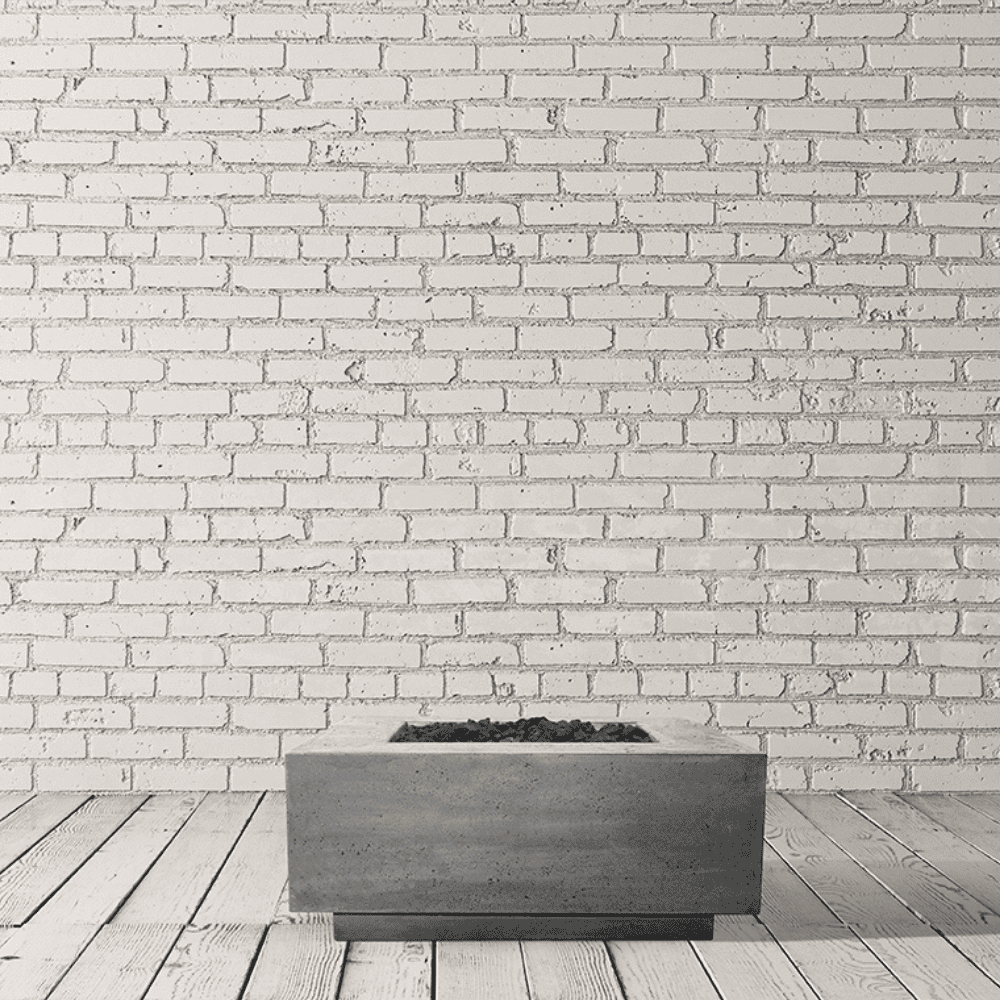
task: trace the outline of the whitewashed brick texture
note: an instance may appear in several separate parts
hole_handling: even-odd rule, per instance
[[[282,787],[282,754],[347,713],[390,713],[413,720],[481,718],[693,719],[769,752],[774,788],[1000,789],[1000,6],[995,2],[812,2],[305,0],[294,5],[234,0],[5,0],[0,25],[0,784],[8,789],[246,789]]]

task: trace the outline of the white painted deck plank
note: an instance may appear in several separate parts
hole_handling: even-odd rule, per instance
[[[792,805],[822,829],[824,834],[928,922],[939,930],[974,931],[1000,930],[1000,917],[987,906],[957,885],[895,837],[891,836],[839,798],[832,796],[795,796],[787,796]],[[991,863],[984,858],[984,875]]]
[[[1000,987],[913,912],[842,850],[822,830],[778,795],[768,800],[768,843],[851,929],[917,1000],[1000,1000]]]
[[[531,1000],[625,1000],[605,945],[598,941],[524,941],[522,946]]]
[[[150,798],[123,823],[114,833],[50,898],[33,917],[33,923],[89,923],[104,924],[121,904],[188,818],[202,797],[200,793],[159,795]]]
[[[4,793],[0,795],[0,822],[36,796],[34,793]]]
[[[431,1000],[431,976],[432,944],[428,942],[350,942],[347,947],[346,959],[337,1000]]]
[[[287,864],[285,797],[283,793],[268,792],[264,796],[193,919],[193,924],[270,924],[274,919],[282,889],[288,877]]]
[[[685,941],[608,941],[608,948],[627,1000],[718,1000],[718,993],[690,943]]]
[[[56,793],[39,795],[19,809],[7,815],[0,824],[0,870],[5,869],[24,853],[46,836],[54,828],[90,798],[88,794],[69,794]]]
[[[43,929],[29,924],[13,931],[0,947],[0,996],[5,1000],[43,1000],[71,967],[79,955],[99,931],[99,926],[91,924],[51,925]]]
[[[857,930],[865,941],[918,1000],[1000,1000],[1000,987],[960,954],[943,938],[932,932],[915,933],[901,932],[892,926],[882,927],[874,925]]]
[[[1000,823],[1000,793],[952,793],[952,797],[987,816],[995,821]]]
[[[872,822],[924,860],[962,890],[986,905],[996,914],[1000,914],[1000,864],[987,857],[945,827],[892,793],[882,792],[845,793],[842,797]]]
[[[515,941],[447,941],[436,943],[435,1000],[529,1000],[523,960],[519,943]]]
[[[184,928],[152,983],[143,1000],[238,1000],[248,977],[266,928],[262,925],[210,925]]]
[[[810,931],[780,926],[768,929],[797,970],[823,1000],[870,1000],[873,996],[883,1000],[911,1000],[911,994],[878,956],[858,936],[854,929],[829,927]]]
[[[788,796],[793,805],[820,826],[825,834],[939,932],[972,962],[995,981],[1000,983],[1000,917],[894,838],[885,833],[839,798],[828,796],[796,796]],[[984,868],[991,863],[984,860]]]
[[[724,1000],[749,1000],[766,997],[770,1000],[817,1000],[817,996],[794,964],[771,937],[764,926],[751,916],[724,916],[716,918],[714,940],[692,942]]]
[[[899,796],[907,804],[954,834],[986,856],[1000,863],[1000,823],[968,805],[957,796],[936,793]]]
[[[114,923],[187,923],[198,908],[240,836],[260,798],[260,793],[208,793],[192,815],[113,918]]]
[[[285,924],[270,926],[246,991],[240,1000],[332,1000],[336,997],[345,957],[346,944],[334,940],[332,925]]]
[[[110,795],[91,798],[0,874],[0,925],[18,925],[24,923],[125,821],[145,800],[145,795]]]
[[[874,995],[883,1000],[911,1000],[911,995],[870,948],[860,939],[855,931],[842,923],[783,860],[777,855],[769,844],[765,844],[763,882],[765,890],[760,920],[819,996],[827,1000],[867,1000]]]
[[[183,929],[179,924],[104,925],[47,1000],[141,1000]]]

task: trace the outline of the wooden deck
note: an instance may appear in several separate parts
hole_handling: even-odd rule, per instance
[[[719,917],[712,942],[642,942],[336,943],[327,914],[290,914],[287,907],[283,795],[247,793],[99,795],[56,793],[0,796],[0,999],[14,1000],[733,1000],[1000,1000],[1000,795],[853,793],[836,796],[770,795],[762,912],[755,917]]]

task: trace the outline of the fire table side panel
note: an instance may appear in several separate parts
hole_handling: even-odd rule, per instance
[[[685,914],[750,913],[759,910],[766,757],[757,754],[695,755],[533,754],[471,755],[356,753],[288,754],[290,906],[294,910],[330,910],[343,913],[574,913]]]

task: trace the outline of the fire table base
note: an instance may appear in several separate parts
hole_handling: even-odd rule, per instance
[[[339,941],[519,940],[712,940],[714,931],[714,915],[641,915],[483,914],[349,914],[334,914],[334,937]]]

